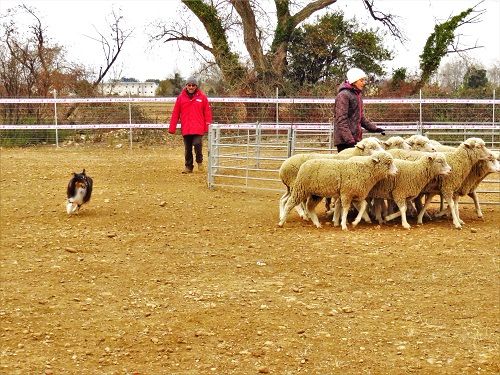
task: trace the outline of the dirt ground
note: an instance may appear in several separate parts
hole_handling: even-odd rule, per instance
[[[279,193],[220,188],[208,190],[205,173],[183,174],[182,149],[159,147],[128,149],[74,147],[66,148],[43,147],[23,149],[1,149],[1,239],[0,374],[458,374],[499,374],[500,366],[499,206],[484,206],[485,220],[477,219],[472,205],[461,205],[465,227],[460,231],[453,228],[450,218],[432,221],[405,231],[398,223],[381,226],[363,223],[346,233],[327,224],[319,230],[292,214],[283,229],[277,228]],[[72,172],[84,169],[95,179],[92,200],[75,216],[67,216],[65,209],[65,189]]]

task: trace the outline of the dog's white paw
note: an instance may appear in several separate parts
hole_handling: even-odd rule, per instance
[[[72,202],[68,202],[66,206],[67,212],[70,215],[76,213],[78,209],[78,205],[77,204]]]

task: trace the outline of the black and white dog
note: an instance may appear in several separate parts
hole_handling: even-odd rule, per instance
[[[82,173],[73,173],[73,176],[69,182],[67,188],[67,206],[66,206],[68,214],[73,214],[77,213],[81,205],[89,201],[91,197],[93,185],[93,181],[91,177],[87,176],[85,173],[85,169],[83,169]]]

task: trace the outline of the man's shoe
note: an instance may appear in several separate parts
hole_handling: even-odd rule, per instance
[[[198,163],[198,171],[202,172],[205,171],[204,165],[202,163]]]
[[[182,172],[182,174],[186,174],[193,173],[192,169],[190,169],[186,167]]]

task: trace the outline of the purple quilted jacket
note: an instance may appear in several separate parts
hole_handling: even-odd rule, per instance
[[[366,129],[370,132],[380,132],[381,130],[377,126],[364,116],[363,105],[360,90],[350,84],[346,81],[339,87],[335,102],[334,144],[336,146],[340,144],[347,144],[351,145],[359,142],[362,138],[362,127]]]

